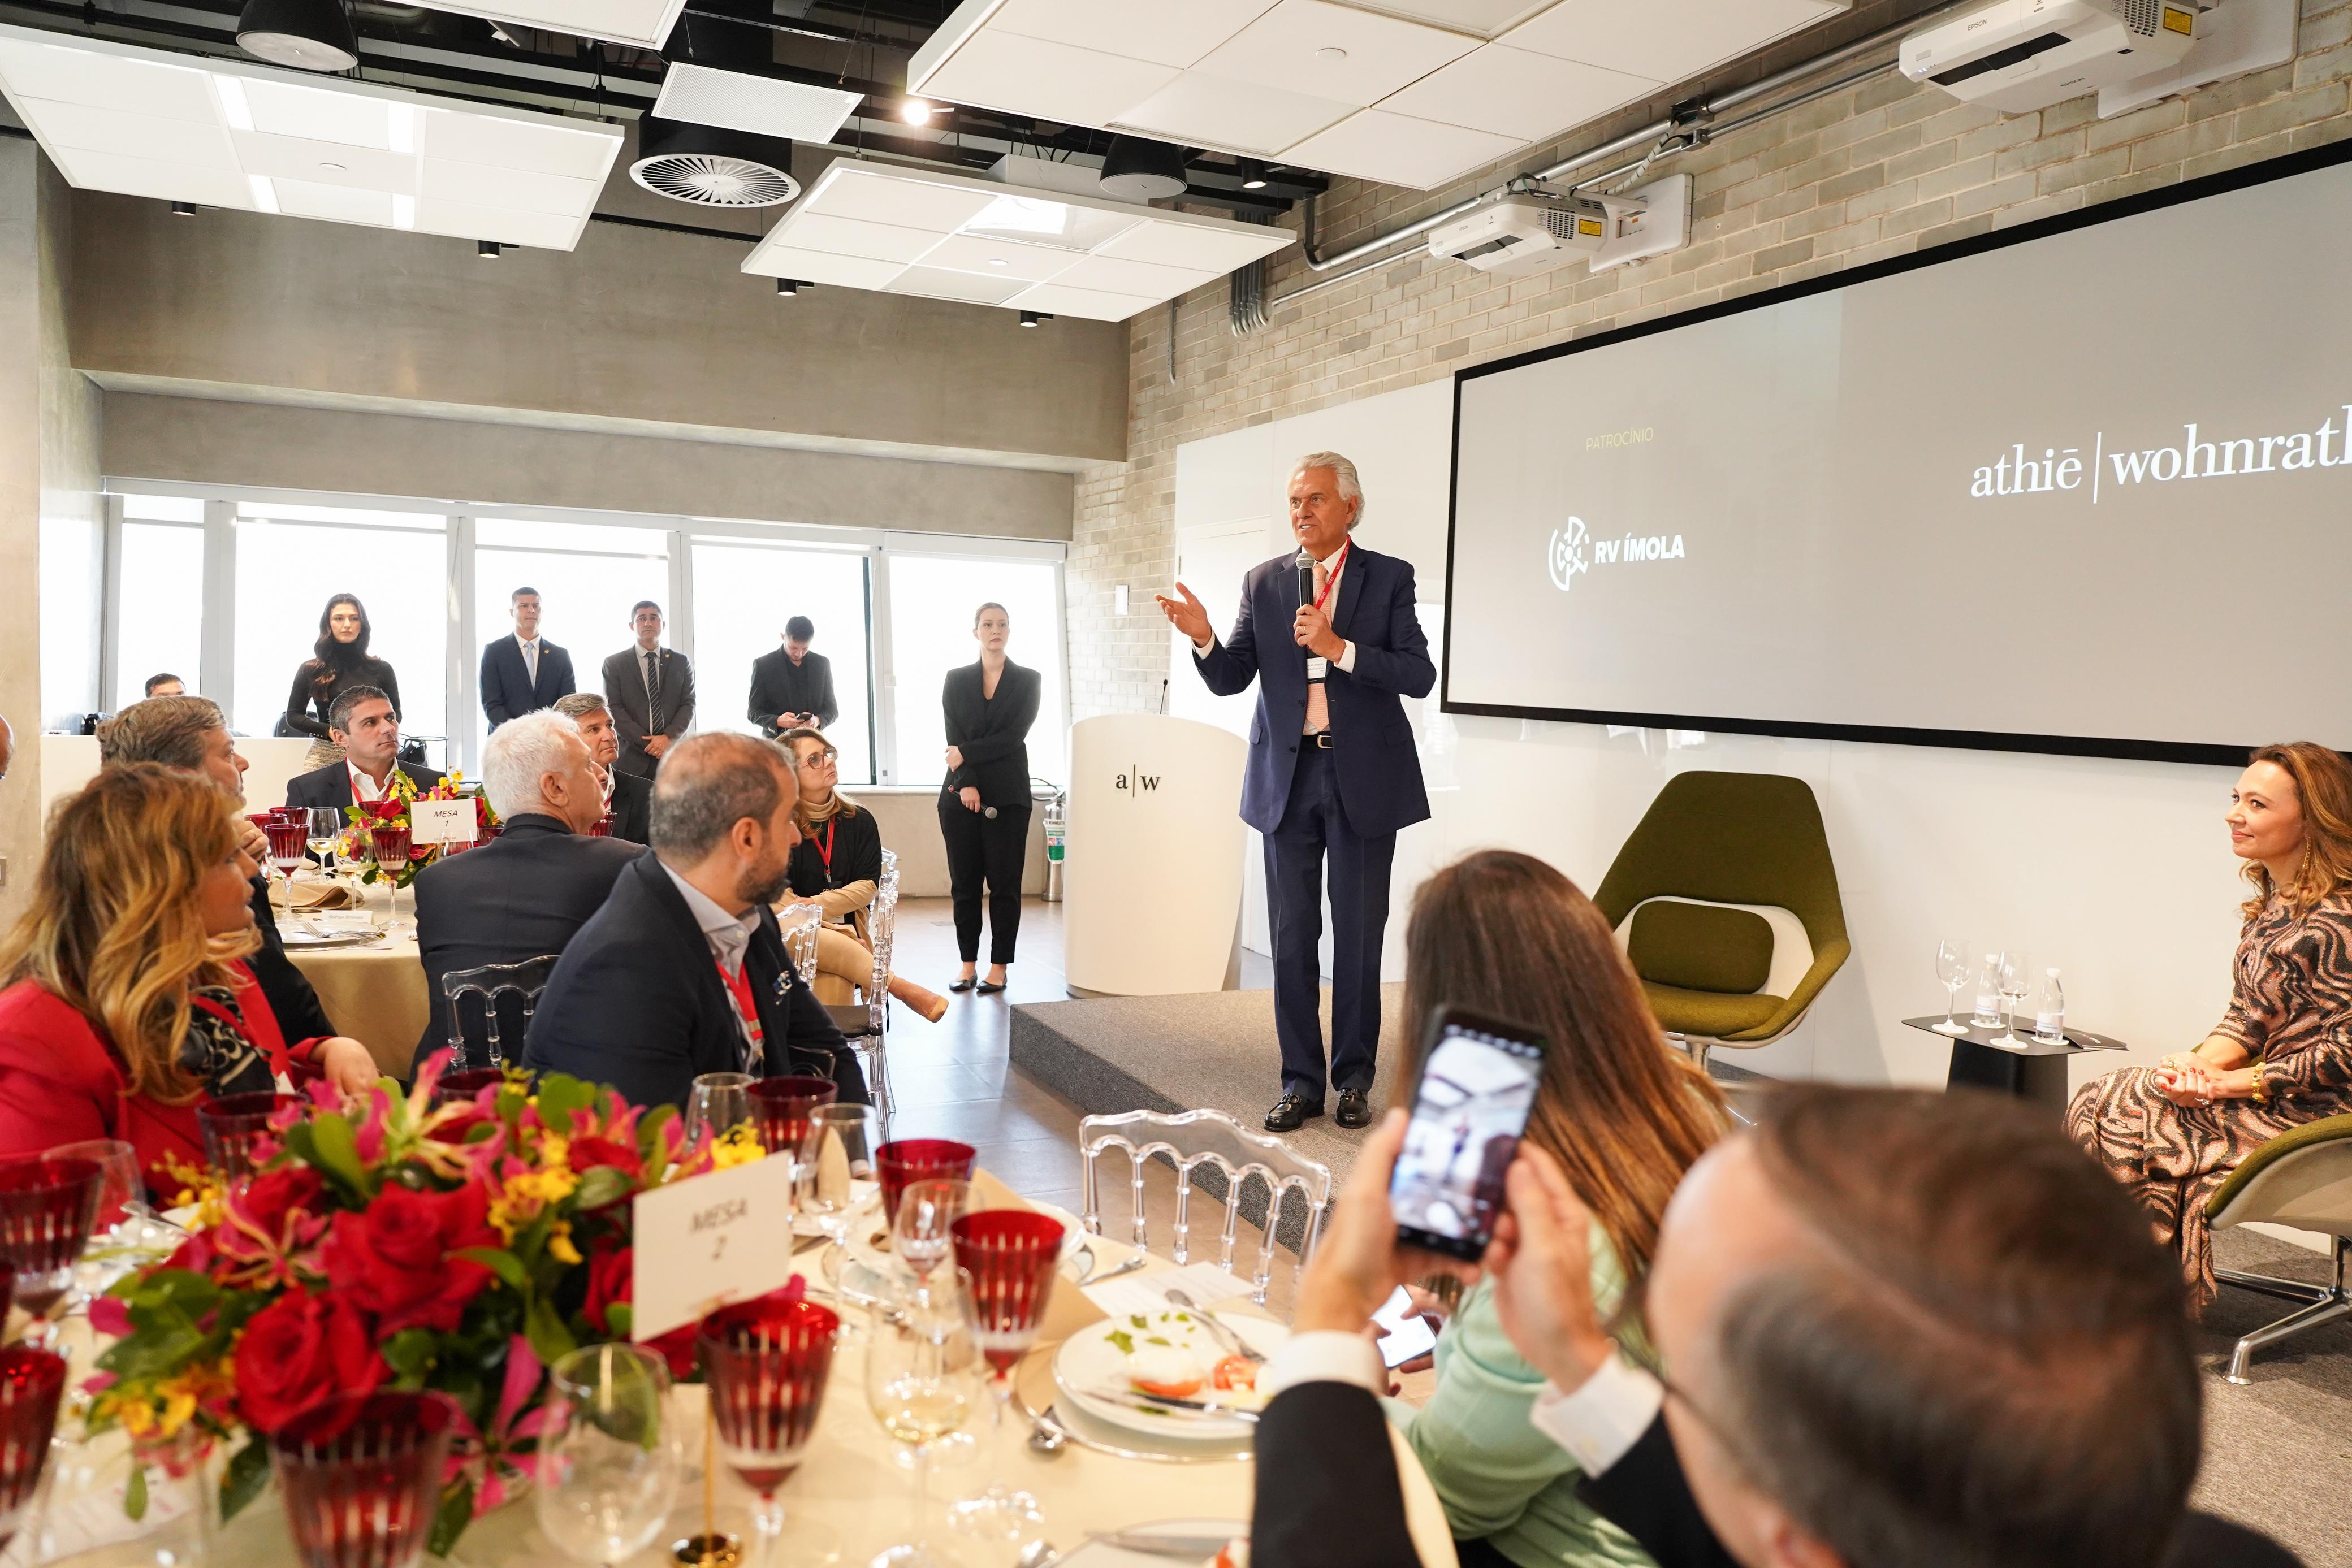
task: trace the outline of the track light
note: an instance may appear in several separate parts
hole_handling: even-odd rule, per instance
[[[938,110],[937,107],[922,99],[908,99],[901,106],[900,116],[906,123],[919,126],[927,124]]]
[[[1245,158],[1241,161],[1241,188],[1249,191],[1264,190],[1268,183],[1265,163],[1258,160]]]
[[[814,285],[789,277],[778,277],[775,281],[775,292],[781,296],[795,297],[804,288],[815,287]]]
[[[197,208],[194,204],[184,201],[174,201],[170,204],[170,210],[173,215],[182,217],[192,217],[196,215]]]
[[[1024,328],[1034,328],[1042,322],[1055,319],[1052,314],[1023,309],[1019,314],[1019,325]]]
[[[357,38],[340,0],[246,0],[239,16],[236,37],[239,46],[248,53],[272,64],[315,72],[337,72],[351,69],[358,63]]]
[[[478,241],[478,258],[495,260],[501,257],[503,247],[499,242],[487,240]]]
[[[1119,201],[1139,203],[1183,194],[1189,183],[1181,150],[1167,143],[1139,137],[1115,136],[1106,155],[1097,179],[1102,193]]]

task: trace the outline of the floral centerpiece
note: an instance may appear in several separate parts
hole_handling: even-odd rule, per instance
[[[762,1156],[756,1141],[686,1142],[673,1106],[643,1111],[601,1087],[560,1075],[486,1086],[473,1100],[435,1106],[434,1091],[454,1053],[443,1051],[403,1098],[388,1082],[344,1104],[321,1085],[271,1121],[276,1140],[253,1178],[223,1190],[192,1171],[193,1234],[170,1259],[120,1281],[89,1312],[94,1329],[114,1336],[89,1383],[91,1429],[121,1427],[141,1451],[179,1471],[222,1442],[242,1441],[226,1463],[220,1494],[224,1518],[252,1500],[269,1477],[267,1435],[338,1395],[385,1388],[439,1390],[462,1412],[429,1551],[445,1555],[473,1518],[503,1501],[530,1471],[547,1385],[544,1367],[577,1346],[630,1336],[632,1197],[640,1190]],[[653,1343],[681,1376],[693,1370],[691,1325]],[[141,1469],[134,1465],[131,1511],[144,1501]]]
[[[413,778],[396,765],[388,777],[384,796],[376,801],[353,804],[345,810],[352,829],[346,842],[355,856],[363,850],[375,828],[411,826],[415,801],[471,799],[475,810],[478,841],[500,826],[500,821],[481,791],[466,792],[463,773],[452,770],[428,789],[420,790]],[[388,871],[378,862],[372,862],[359,880],[369,883],[386,879],[395,888],[405,888],[425,866],[442,857],[449,846],[410,842],[407,862],[396,871]]]

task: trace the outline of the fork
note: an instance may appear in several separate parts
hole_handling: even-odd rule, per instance
[[[1265,1364],[1266,1357],[1251,1347],[1235,1332],[1217,1319],[1207,1310],[1197,1305],[1188,1293],[1180,1289],[1171,1288],[1164,1291],[1164,1297],[1173,1305],[1191,1312],[1229,1353],[1258,1364]]]

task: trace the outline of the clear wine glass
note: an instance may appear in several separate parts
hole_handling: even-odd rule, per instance
[[[911,1183],[901,1191],[892,1230],[892,1252],[914,1277],[919,1296],[928,1300],[930,1275],[952,1249],[951,1226],[969,1209],[971,1187],[967,1181],[951,1178],[930,1178]]]
[[[2015,1036],[2013,1026],[2015,1012],[2027,995],[2031,972],[2026,953],[2012,950],[2002,953],[1998,980],[1998,990],[2001,1004],[2002,1033],[1990,1043],[2004,1049],[2022,1049],[2027,1042]]]
[[[693,1080],[686,1112],[685,1129],[690,1147],[706,1131],[714,1141],[751,1119],[751,1088],[754,1081],[748,1073],[730,1071],[702,1074]]]
[[[1940,942],[1937,956],[1937,975],[1948,994],[1947,1019],[1934,1027],[1937,1031],[1957,1036],[1967,1034],[1969,1026],[1960,1022],[1956,1018],[1957,996],[1967,983],[1971,972],[1969,945],[1966,940],[1946,939]]]
[[[887,1548],[872,1560],[871,1568],[944,1568],[940,1558],[923,1540],[929,1522],[929,1474],[933,1446],[962,1428],[981,1397],[980,1359],[958,1310],[919,1303],[876,1313],[867,1341],[866,1387],[868,1405],[887,1436],[911,1449],[914,1506],[908,1521],[908,1542]]]
[[[2000,948],[1987,948],[1978,958],[1974,1009],[1969,1021],[1972,1027],[1989,1029],[2000,1026],[1999,1005],[2003,954]]]
[[[679,1443],[667,1416],[668,1372],[661,1357],[630,1345],[606,1343],[573,1351],[552,1364],[546,1416],[538,1438],[535,1507],[541,1531],[567,1556],[584,1563],[614,1564],[644,1550],[660,1534],[672,1506],[683,1466]]]
[[[335,869],[331,863],[341,841],[345,827],[344,815],[340,809],[330,807],[310,808],[308,814],[308,847],[323,873],[331,876]]]
[[[852,1212],[863,1199],[854,1183],[872,1176],[877,1120],[870,1106],[839,1103],[819,1106],[812,1113],[811,1157],[802,1190],[802,1209],[833,1244],[824,1263],[828,1278],[837,1281]]]

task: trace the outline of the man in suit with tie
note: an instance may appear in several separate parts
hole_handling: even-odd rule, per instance
[[[515,632],[485,645],[479,674],[481,702],[492,729],[510,720],[550,706],[574,689],[573,667],[568,651],[543,639],[539,632],[541,611],[540,595],[534,588],[521,587],[510,594],[510,613]]]
[[[554,710],[573,720],[596,768],[605,809],[615,820],[610,836],[641,846],[650,842],[650,805],[652,787],[650,779],[616,768],[620,742],[605,699],[593,693],[575,693],[557,700]]]
[[[601,908],[622,871],[642,852],[637,846],[589,832],[604,811],[602,788],[587,746],[569,716],[545,710],[516,718],[492,733],[484,749],[483,790],[504,824],[500,834],[486,845],[425,867],[415,880],[417,942],[427,986],[431,1017],[417,1047],[411,1072],[450,1041],[451,1025],[441,979],[446,973],[562,954],[579,929]],[[520,1058],[523,1032],[519,1005],[502,1011],[501,1047],[510,1060]]]
[[[390,698],[383,690],[359,685],[341,691],[328,712],[331,737],[346,753],[341,759],[289,779],[285,800],[288,807],[343,809],[383,800],[394,789],[392,779],[395,768],[422,793],[439,784],[444,775],[430,768],[397,761],[401,733]]]
[[[683,1103],[697,1075],[739,1071],[767,1077],[809,1074],[833,1079],[844,1102],[868,1103],[859,1064],[830,1016],[789,963],[772,905],[787,889],[789,856],[800,841],[793,818],[798,796],[793,760],[785,749],[748,735],[721,731],[699,734],[675,747],[654,784],[651,849],[623,870],[603,906],[572,939],[543,992],[530,1026],[525,1065],[610,1085],[634,1103]]]
[[[1324,1113],[1327,1085],[1339,1091],[1333,1119],[1343,1128],[1367,1127],[1381,1021],[1380,970],[1396,831],[1430,815],[1403,695],[1426,696],[1436,676],[1415,612],[1412,566],[1351,542],[1365,503],[1354,464],[1328,451],[1302,457],[1288,482],[1289,523],[1300,547],[1248,572],[1234,631],[1218,643],[1201,601],[1179,582],[1179,599],[1157,598],[1169,621],[1193,643],[1196,665],[1210,691],[1223,696],[1259,684],[1241,805],[1242,818],[1264,835],[1284,1093],[1264,1120],[1267,1130],[1287,1132]],[[1328,1076],[1319,1015],[1321,908],[1327,855],[1335,928],[1331,1041]]]
[[[636,644],[604,660],[602,671],[604,689],[621,744],[614,767],[651,780],[664,756],[690,728],[696,703],[692,667],[687,657],[659,645],[665,622],[659,606],[652,601],[638,601],[631,612]]]
[[[1483,1262],[1511,1346],[1549,1381],[1528,1420],[1582,1471],[1581,1496],[1665,1568],[2294,1568],[2295,1557],[2260,1533],[2185,1506],[2200,1464],[2201,1381],[2177,1269],[2126,1193],[2023,1102],[1990,1095],[1790,1084],[1759,1102],[1754,1122],[1693,1166],[1666,1211],[1645,1281],[1639,1350],[1622,1348],[1593,1307],[1591,1215],[1549,1155],[1526,1144],[1507,1176],[1507,1207]],[[1296,1568],[1417,1568],[1381,1406],[1386,1375],[1362,1328],[1398,1281],[1476,1268],[1398,1249],[1388,1192],[1406,1120],[1400,1111],[1365,1143],[1297,1295],[1293,1334],[1262,1369],[1257,1387],[1273,1397],[1257,1424],[1254,1556]]]

